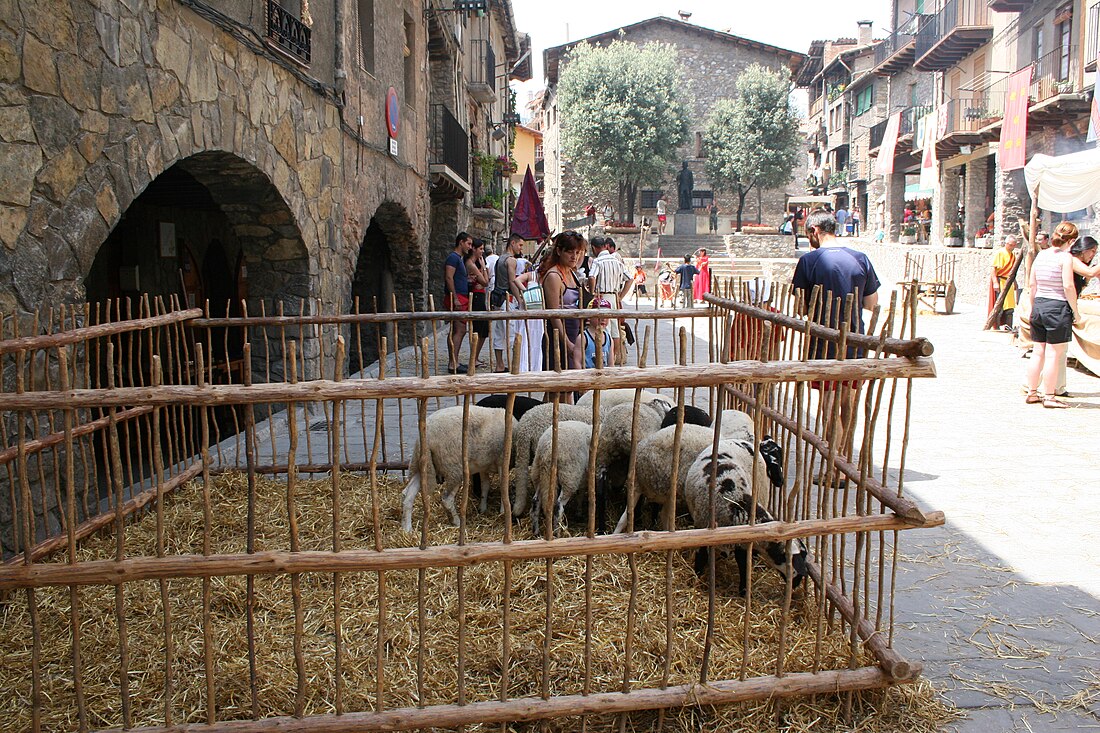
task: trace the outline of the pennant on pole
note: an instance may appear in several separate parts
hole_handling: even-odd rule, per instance
[[[1002,172],[1024,168],[1026,161],[1026,145],[1029,92],[1031,83],[1032,67],[1028,66],[1009,76],[1007,84],[1007,93],[999,147],[999,162]]]
[[[936,112],[931,112],[924,118],[923,127],[923,150],[919,184],[921,189],[934,190],[938,185],[938,163],[936,153],[937,131],[937,119]]]
[[[878,175],[888,175],[893,173],[895,152],[900,128],[901,114],[900,111],[893,114],[887,123],[880,146],[875,170]]]
[[[530,166],[528,164],[511,223],[511,232],[518,234],[526,240],[543,240],[549,237],[550,231],[542,203],[539,197],[535,180]]]
[[[1091,105],[1090,121],[1087,135],[1086,142],[1093,142],[1097,140],[1100,135],[1100,100],[1097,95],[1100,90],[1100,52],[1098,52],[1097,61],[1097,69],[1094,83],[1093,98]]]

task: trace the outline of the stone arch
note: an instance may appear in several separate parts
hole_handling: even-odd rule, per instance
[[[423,291],[423,258],[417,234],[405,207],[391,201],[384,201],[371,218],[362,238],[353,277],[351,281],[347,306],[350,313],[358,301],[359,312],[390,312],[394,310],[402,311],[410,309],[410,296],[418,301]],[[349,346],[349,371],[353,374],[377,360],[381,335],[389,337],[389,348],[391,352],[395,341],[393,330],[385,334],[379,328],[362,326],[352,331]],[[398,336],[398,344],[409,345],[414,330],[402,328]]]

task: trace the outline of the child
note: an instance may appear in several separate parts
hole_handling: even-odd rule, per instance
[[[597,346],[599,339],[603,338],[603,349],[602,366],[606,367],[614,365],[613,359],[614,355],[613,340],[607,335],[608,318],[604,317],[588,318],[585,328],[584,368],[593,368],[597,367],[596,360]],[[597,298],[592,301],[591,308],[612,308],[610,301],[603,298]]]
[[[635,289],[635,300],[637,300],[639,296],[647,296],[646,284],[647,276],[641,263],[635,265],[634,281]]]

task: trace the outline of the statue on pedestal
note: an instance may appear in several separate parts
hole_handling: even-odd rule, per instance
[[[677,174],[678,196],[678,210],[692,210],[692,198],[694,181],[692,172],[688,167],[688,162],[684,160],[681,171]]]

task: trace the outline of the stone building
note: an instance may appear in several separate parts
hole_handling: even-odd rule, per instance
[[[701,233],[707,229],[705,210],[716,195],[721,214],[721,231],[728,232],[737,207],[736,196],[716,193],[711,188],[704,170],[705,155],[703,133],[708,115],[717,101],[732,96],[740,73],[753,63],[788,74],[798,68],[804,58],[802,54],[668,17],[656,17],[545,50],[544,56],[547,90],[543,98],[545,124],[544,137],[547,213],[552,228],[558,228],[582,216],[583,207],[589,202],[615,198],[615,191],[589,191],[571,174],[568,161],[562,159],[560,142],[561,128],[554,92],[561,70],[568,61],[568,50],[578,43],[605,45],[619,38],[638,44],[656,41],[672,44],[676,47],[692,101],[689,143],[679,152],[694,174],[696,212]],[[801,192],[805,171],[797,170],[788,189],[763,192],[759,198],[754,192],[746,199],[744,221],[772,223],[782,215],[785,193]],[[675,206],[676,197],[675,170],[670,170],[664,185],[640,190],[641,201],[635,216],[654,219],[656,200],[663,192]]]
[[[874,46],[871,83],[886,87],[886,105],[868,115],[870,172],[866,190],[869,225],[883,228],[890,240],[909,233],[900,220],[907,201],[927,198],[933,215],[926,232],[931,243],[943,242],[949,234],[962,234],[953,241],[971,243],[993,213],[994,239],[1019,231],[1019,219],[1026,218],[1030,205],[1021,170],[1002,172],[997,155],[1009,75],[1030,67],[1032,78],[1029,90],[1026,153],[1064,154],[1084,149],[1100,28],[1100,3],[1095,0],[1048,0],[1042,3],[1007,0],[965,3],[919,0],[891,0],[891,34]],[[932,124],[938,163],[937,185],[931,190],[920,189],[919,178],[925,127]],[[901,115],[892,173],[884,177],[873,173],[890,116]],[[838,95],[844,105],[858,106],[859,86],[855,79]],[[810,139],[811,156],[828,157],[821,138]],[[1087,211],[1068,216],[1087,230],[1091,224]],[[1049,228],[1063,216],[1043,214],[1043,226]]]
[[[348,309],[357,297],[363,309],[404,309],[440,288],[442,261],[460,228],[477,227],[480,181],[471,182],[470,150],[506,156],[507,77],[530,67],[519,58],[530,41],[516,34],[509,0],[488,0],[488,13],[457,12],[441,0],[225,0],[162,0],[157,3],[97,3],[90,0],[10,1],[0,19],[0,310],[9,315],[59,303],[148,295],[180,295],[224,313],[227,302],[245,298],[251,311],[281,306],[294,312],[312,300],[329,309]],[[501,211],[480,216],[503,220]]]

